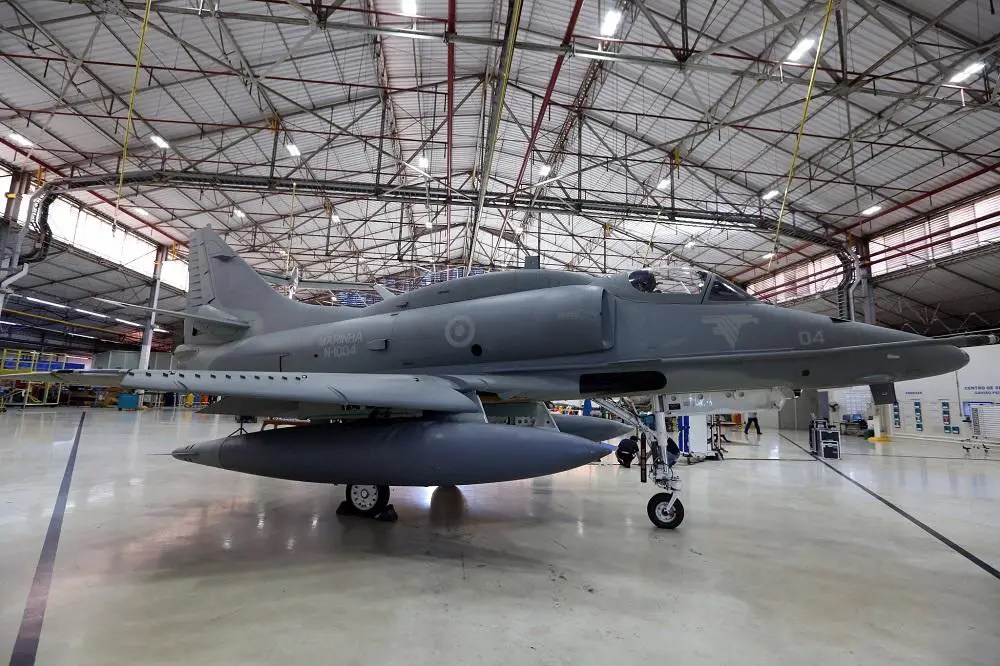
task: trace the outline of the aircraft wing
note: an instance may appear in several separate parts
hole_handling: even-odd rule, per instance
[[[125,388],[216,395],[238,398],[244,404],[265,407],[268,403],[291,404],[300,403],[435,411],[457,413],[482,411],[471,393],[463,393],[455,383],[444,378],[425,375],[338,373],[299,373],[244,371],[165,371],[149,370],[103,371],[59,371],[48,373],[26,373],[3,375],[3,379],[42,381],[58,381],[75,385],[120,386]]]

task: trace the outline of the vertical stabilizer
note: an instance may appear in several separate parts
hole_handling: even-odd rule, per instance
[[[336,321],[343,316],[338,310],[297,302],[280,295],[218,235],[209,226],[193,232],[189,245],[189,287],[186,312],[203,316],[250,323],[249,329],[234,329],[223,324],[215,326],[188,319],[185,324],[185,344],[217,344],[232,341],[241,337]]]

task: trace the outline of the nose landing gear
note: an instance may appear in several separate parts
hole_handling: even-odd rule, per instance
[[[680,491],[680,478],[672,469],[679,456],[680,452],[675,443],[667,436],[665,423],[666,399],[664,395],[656,395],[654,399],[654,414],[656,438],[651,444],[650,459],[651,457],[650,474],[654,483],[667,492],[656,493],[647,503],[647,515],[655,526],[662,529],[674,529],[680,525],[684,517],[684,507],[678,496]],[[641,480],[646,480],[644,459]],[[666,452],[660,442],[665,442]]]
[[[657,527],[663,529],[674,529],[680,525],[684,518],[684,507],[678,496],[680,491],[680,478],[671,468],[679,455],[671,452],[669,442],[666,460],[659,442],[654,441],[651,445],[650,457],[651,461],[649,475],[654,483],[668,492],[659,492],[651,498],[647,505],[647,514],[652,523]],[[641,477],[644,482],[647,475],[642,473]]]

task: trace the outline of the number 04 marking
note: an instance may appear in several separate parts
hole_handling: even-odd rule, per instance
[[[800,344],[807,346],[818,344],[822,344],[825,342],[822,330],[818,330],[814,332],[806,331],[800,331],[799,336]]]

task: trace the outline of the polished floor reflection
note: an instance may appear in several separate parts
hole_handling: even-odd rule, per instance
[[[1000,579],[804,453],[802,434],[768,432],[751,443],[732,443],[728,459],[681,468],[687,519],[677,532],[655,530],[644,513],[652,488],[638,483],[639,471],[604,463],[545,478],[485,486],[393,489],[399,521],[392,524],[336,515],[343,488],[264,479],[178,462],[165,454],[181,443],[222,436],[232,429],[229,419],[176,411],[133,413],[90,410],[82,433],[37,656],[38,664],[262,664],[285,663],[390,664],[591,664],[659,662],[766,664],[996,664],[1000,648]],[[849,438],[836,468],[995,568],[1000,566],[1000,453],[966,455],[958,445],[909,442],[878,446]],[[9,658],[81,412],[61,409],[0,414],[0,651]]]

